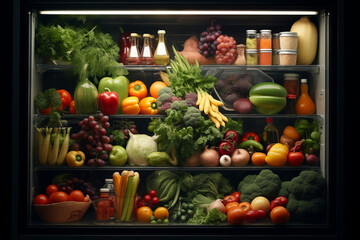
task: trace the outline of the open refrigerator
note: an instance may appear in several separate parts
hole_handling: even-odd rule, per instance
[[[335,238],[339,230],[337,198],[339,173],[337,171],[339,151],[333,147],[343,143],[333,137],[338,135],[336,122],[338,109],[337,102],[339,87],[336,76],[338,69],[338,63],[334,58],[338,46],[335,37],[338,31],[336,24],[339,19],[336,2],[306,2],[296,1],[292,4],[279,1],[262,5],[258,3],[225,2],[219,9],[215,3],[188,3],[184,6],[178,3],[109,3],[93,2],[89,5],[77,2],[72,4],[59,2],[53,4],[35,1],[29,1],[21,5],[21,18],[20,25],[23,30],[21,42],[22,58],[20,62],[19,99],[25,100],[19,104],[21,110],[16,115],[22,124],[18,129],[27,133],[26,137],[19,140],[26,148],[18,151],[13,160],[13,168],[17,175],[14,177],[17,188],[15,202],[18,207],[14,211],[16,226],[12,227],[20,239],[47,239],[51,236],[84,237],[91,239],[109,239],[119,237],[157,237],[196,236],[220,237],[225,236],[246,236],[255,238],[300,236],[304,237]],[[244,166],[223,167],[219,165],[213,167],[197,166],[134,166],[126,164],[122,166],[92,166],[70,167],[66,164],[53,166],[39,163],[37,128],[44,128],[49,119],[48,115],[40,113],[34,102],[35,96],[49,88],[66,89],[73,97],[79,76],[72,74],[73,65],[54,61],[50,64],[37,54],[36,34],[40,26],[63,21],[77,24],[82,21],[86,22],[111,36],[115,43],[120,44],[121,32],[118,27],[127,32],[148,33],[157,36],[157,30],[166,29],[166,43],[170,59],[174,59],[173,45],[180,52],[184,47],[184,42],[191,36],[198,37],[213,22],[221,24],[222,33],[233,37],[238,44],[246,42],[246,29],[271,29],[272,33],[289,31],[293,23],[304,16],[308,17],[315,25],[318,31],[318,40],[316,56],[311,65],[227,65],[217,64],[200,66],[204,74],[212,74],[219,79],[240,74],[257,74],[266,81],[284,85],[284,74],[294,73],[308,81],[309,94],[316,106],[316,113],[308,115],[290,114],[283,111],[275,114],[264,114],[256,111],[246,114],[240,114],[230,109],[219,108],[226,118],[242,121],[242,134],[249,132],[256,132],[261,137],[268,118],[272,118],[280,137],[286,126],[293,126],[297,120],[305,120],[310,123],[315,122],[320,133],[319,144],[316,151],[319,161],[315,164],[309,164],[305,161],[299,166],[292,166],[288,163],[283,166],[255,165],[250,162]],[[97,211],[94,205],[95,197],[80,220],[57,223],[47,222],[34,206],[34,199],[37,195],[45,192],[48,185],[54,183],[54,178],[67,177],[67,181],[75,177],[93,186],[94,195],[98,197],[106,179],[112,178],[114,172],[121,172],[125,170],[138,172],[141,178],[136,192],[142,197],[148,193],[147,180],[154,172],[165,171],[191,175],[219,173],[228,180],[234,191],[238,191],[238,185],[247,175],[257,175],[266,168],[278,175],[282,182],[290,181],[304,171],[313,171],[320,173],[325,183],[321,212],[316,215],[314,220],[309,213],[306,219],[293,219],[290,214],[290,221],[285,224],[274,224],[269,215],[264,220],[244,221],[240,224],[229,224],[226,220],[216,224],[189,223],[185,221],[170,218],[180,207],[180,199],[170,211],[169,222],[154,224],[141,222],[135,219],[132,212],[130,221],[125,222],[114,220],[102,222],[97,220]],[[153,82],[162,80],[159,71],[166,72],[172,66],[164,65],[126,65],[119,67],[128,70],[127,77],[131,83],[137,80],[143,81],[149,90]],[[149,122],[164,120],[165,114],[140,114],[134,115],[117,114],[108,116],[110,125],[125,120],[135,125],[138,133],[152,135],[148,128]],[[76,133],[79,129],[79,122],[93,114],[70,114],[66,112],[61,117],[62,127],[72,127],[71,133]],[[210,91],[214,98],[219,99],[218,88]],[[186,199],[186,191],[180,190],[178,198]],[[320,207],[315,204],[311,208]]]

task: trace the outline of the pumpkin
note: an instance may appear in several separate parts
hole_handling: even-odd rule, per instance
[[[316,56],[318,43],[318,32],[317,28],[314,23],[310,21],[310,20],[307,16],[302,17],[293,24],[290,30],[292,32],[297,32],[298,36],[297,65],[308,65],[312,64]]]
[[[201,65],[206,65],[215,64],[215,58],[211,57],[212,58],[207,58],[201,54],[200,55],[198,47],[199,45],[199,41],[196,36],[193,36],[189,38],[184,42],[184,47],[183,51],[179,52],[181,54],[185,57],[190,64],[195,64],[195,60],[197,60],[200,66]]]

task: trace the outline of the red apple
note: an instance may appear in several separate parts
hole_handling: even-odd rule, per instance
[[[302,152],[289,152],[288,155],[287,160],[291,166],[300,166],[303,162],[304,158],[304,154],[303,156]]]

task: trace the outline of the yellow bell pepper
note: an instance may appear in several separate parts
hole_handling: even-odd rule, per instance
[[[265,161],[266,163],[272,166],[279,167],[285,165],[287,161],[287,157],[289,150],[287,146],[283,144],[279,143],[277,143],[273,145],[267,154]]]
[[[66,162],[68,166],[73,167],[79,167],[83,165],[85,161],[85,154],[81,151],[69,151],[66,156]]]
[[[140,108],[140,112],[143,114],[154,115],[158,113],[156,101],[156,98],[152,97],[146,97],[142,99],[139,104]]]
[[[135,115],[139,113],[140,111],[139,101],[138,97],[132,96],[130,97],[126,97],[122,102],[122,112],[125,114],[131,115]]]

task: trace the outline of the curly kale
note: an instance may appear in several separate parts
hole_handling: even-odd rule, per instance
[[[238,185],[238,189],[241,193],[241,201],[251,202],[255,197],[260,196],[264,196],[270,201],[277,197],[281,186],[281,181],[278,175],[274,173],[270,169],[266,169],[261,171],[258,175],[249,175],[244,178]]]

